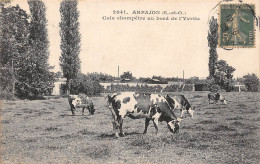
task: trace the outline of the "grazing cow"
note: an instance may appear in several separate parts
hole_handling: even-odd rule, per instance
[[[213,100],[216,104],[218,101],[221,102],[223,104],[227,104],[227,101],[226,100],[221,94],[217,93],[209,93],[208,96],[208,101],[210,105],[210,100]]]
[[[108,95],[108,105],[111,111],[113,119],[112,123],[113,125],[113,131],[115,132],[115,136],[119,138],[119,134],[124,137],[123,129],[122,131],[123,117],[127,116],[133,119],[145,118],[145,128],[143,133],[146,134],[147,130],[150,120],[152,120],[154,124],[157,134],[158,130],[158,121],[163,122],[161,121],[166,121],[169,129],[172,133],[177,132],[179,128],[179,122],[182,120],[175,116],[173,112],[170,108],[165,98],[157,94],[136,93],[134,92],[123,92],[121,93],[111,95],[113,96]],[[118,134],[118,128],[121,131]]]
[[[82,94],[80,95],[70,95],[68,98],[69,103],[71,108],[72,115],[76,116],[75,115],[75,109],[78,108],[82,108],[82,115],[84,115],[84,109],[86,108],[88,109],[90,114],[93,115],[94,115],[95,110],[94,107],[93,103],[88,96]]]
[[[185,111],[186,111],[192,118],[194,113],[195,107],[191,107],[190,103],[188,101],[184,96],[185,95],[177,95],[172,97],[172,99],[167,93],[166,97],[165,97],[170,106],[172,110],[180,110],[181,112],[181,117],[182,119]]]

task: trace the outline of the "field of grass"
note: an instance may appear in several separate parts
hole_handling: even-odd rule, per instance
[[[223,163],[227,164],[232,163],[260,163],[259,133],[260,115],[259,93],[222,93],[228,101],[228,105],[216,104],[208,104],[207,97],[207,92],[182,92],[196,109],[193,119],[187,116],[181,123],[179,133],[175,134],[170,133],[165,122],[159,122],[159,133],[155,135],[155,129],[151,121],[147,134],[143,135],[144,125],[144,119],[134,120],[129,118],[125,118],[123,126],[126,136],[116,139],[112,132],[111,114],[106,105],[106,100],[102,97],[94,97],[93,100],[96,110],[95,115],[89,116],[87,110],[85,116],[81,116],[81,110],[76,110],[76,116],[71,116],[69,104],[66,98],[29,101],[30,100],[8,101],[4,101],[1,111],[1,157],[3,163],[109,163],[203,163]],[[180,111],[175,113],[180,116]]]

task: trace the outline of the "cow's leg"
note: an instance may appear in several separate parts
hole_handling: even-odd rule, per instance
[[[111,121],[113,126],[113,133],[115,133],[116,129],[116,123],[113,119],[113,121]]]
[[[120,134],[121,136],[125,136],[125,134],[123,132],[123,127],[122,129],[123,123],[123,118],[121,117],[119,118],[120,130]]]
[[[112,116],[112,120],[113,132],[118,139],[119,135],[119,134],[117,130],[118,130],[119,124],[118,119],[117,121],[117,116],[113,108],[111,108],[113,107],[109,108],[111,112]]]
[[[113,122],[113,129],[115,133],[115,135],[118,139],[120,137],[119,134],[118,129],[119,131],[119,127],[122,125],[116,120],[114,121]]]
[[[153,121],[155,129],[156,129],[156,134],[158,134],[158,118],[155,118]]]
[[[84,115],[84,111],[85,107],[83,107],[82,110],[82,115]]]
[[[182,119],[185,112],[186,109],[181,109],[181,117]]]
[[[75,116],[75,108],[73,107],[71,107],[71,111],[73,116]]]
[[[145,128],[143,133],[144,135],[147,131],[147,129],[149,125],[150,120],[151,119],[147,118],[145,120]]]

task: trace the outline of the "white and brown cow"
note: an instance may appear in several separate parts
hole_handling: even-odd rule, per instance
[[[165,95],[167,96],[165,97],[170,106],[173,111],[176,110],[180,110],[181,112],[181,118],[183,118],[183,116],[185,112],[186,111],[192,118],[194,113],[195,107],[192,107],[188,101],[184,96],[185,95],[176,95],[172,97],[168,96],[170,95]]]
[[[213,100],[215,103],[220,102],[223,104],[227,104],[227,102],[225,98],[224,98],[222,94],[221,96],[221,94],[217,92],[218,93],[209,93],[208,96],[208,102],[210,105],[210,101]]]
[[[81,95],[69,95],[68,99],[71,109],[72,115],[75,116],[75,109],[78,108],[82,108],[82,115],[84,115],[84,109],[88,109],[89,110],[89,114],[94,115],[95,110],[94,107],[92,100],[87,96],[83,94],[79,94]]]
[[[175,116],[169,105],[164,97],[157,94],[136,93],[134,92],[123,92],[121,93],[111,95],[113,96],[108,95],[108,104],[112,114],[113,119],[112,124],[113,122],[113,131],[115,132],[115,136],[119,138],[119,134],[124,137],[123,129],[122,131],[123,117],[127,116],[133,119],[145,118],[145,128],[143,133],[146,133],[150,120],[152,120],[154,124],[157,134],[158,130],[158,121],[163,122],[161,121],[166,121],[169,129],[173,133],[178,131],[179,127],[179,122],[182,120]],[[118,128],[121,131],[118,134]]]

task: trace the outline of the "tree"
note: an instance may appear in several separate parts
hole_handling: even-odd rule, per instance
[[[254,74],[249,74],[244,76],[243,75],[244,80],[243,84],[244,82],[245,85],[248,91],[256,92],[259,91],[259,78]]]
[[[233,76],[233,73],[236,69],[233,67],[228,65],[226,61],[222,60],[218,60],[220,61],[217,61],[216,66],[215,73],[214,75],[215,83],[219,85],[221,88],[227,90],[225,91],[230,91],[231,87],[232,80]]]
[[[27,55],[25,64],[19,72],[20,77],[20,83],[18,83],[17,91],[19,95],[26,98],[28,97],[33,98],[38,95],[49,94],[50,89],[53,87],[54,79],[54,74],[50,70],[51,68],[48,63],[49,53],[49,42],[47,34],[47,28],[46,11],[44,3],[40,0],[33,1],[28,1],[30,11],[31,15],[31,20],[29,28],[29,46],[27,49],[29,55]]]
[[[79,74],[80,68],[80,61],[79,57],[80,49],[80,42],[79,23],[78,21],[79,13],[77,9],[77,1],[69,0],[63,0],[60,5],[60,7],[61,21],[59,25],[60,27],[61,45],[60,46],[61,50],[60,65],[62,69],[64,77],[67,78],[67,94],[70,94],[70,88],[71,80],[77,77],[78,72]]]
[[[212,76],[214,76],[215,72],[215,69],[216,63],[218,60],[218,56],[216,48],[218,43],[218,26],[217,19],[214,19],[214,17],[212,17],[209,24],[209,30],[207,40],[208,38],[208,46],[210,47],[209,52],[209,64],[208,62],[209,70],[209,77]]]
[[[130,71],[126,71],[128,72],[124,72],[121,76],[120,75],[121,79],[128,79],[132,80],[133,78],[133,76],[131,72]]]
[[[4,93],[10,94],[15,93],[15,87],[17,87],[15,82],[20,81],[19,71],[24,67],[22,66],[27,64],[25,60],[28,54],[28,50],[29,44],[28,45],[29,25],[29,15],[17,5],[18,6],[7,6],[7,8],[5,4],[0,3],[1,10],[0,19],[0,52],[1,56],[0,61],[0,86],[1,94]]]
[[[54,78],[63,78],[63,76],[62,72],[58,71],[59,72],[54,73]]]

